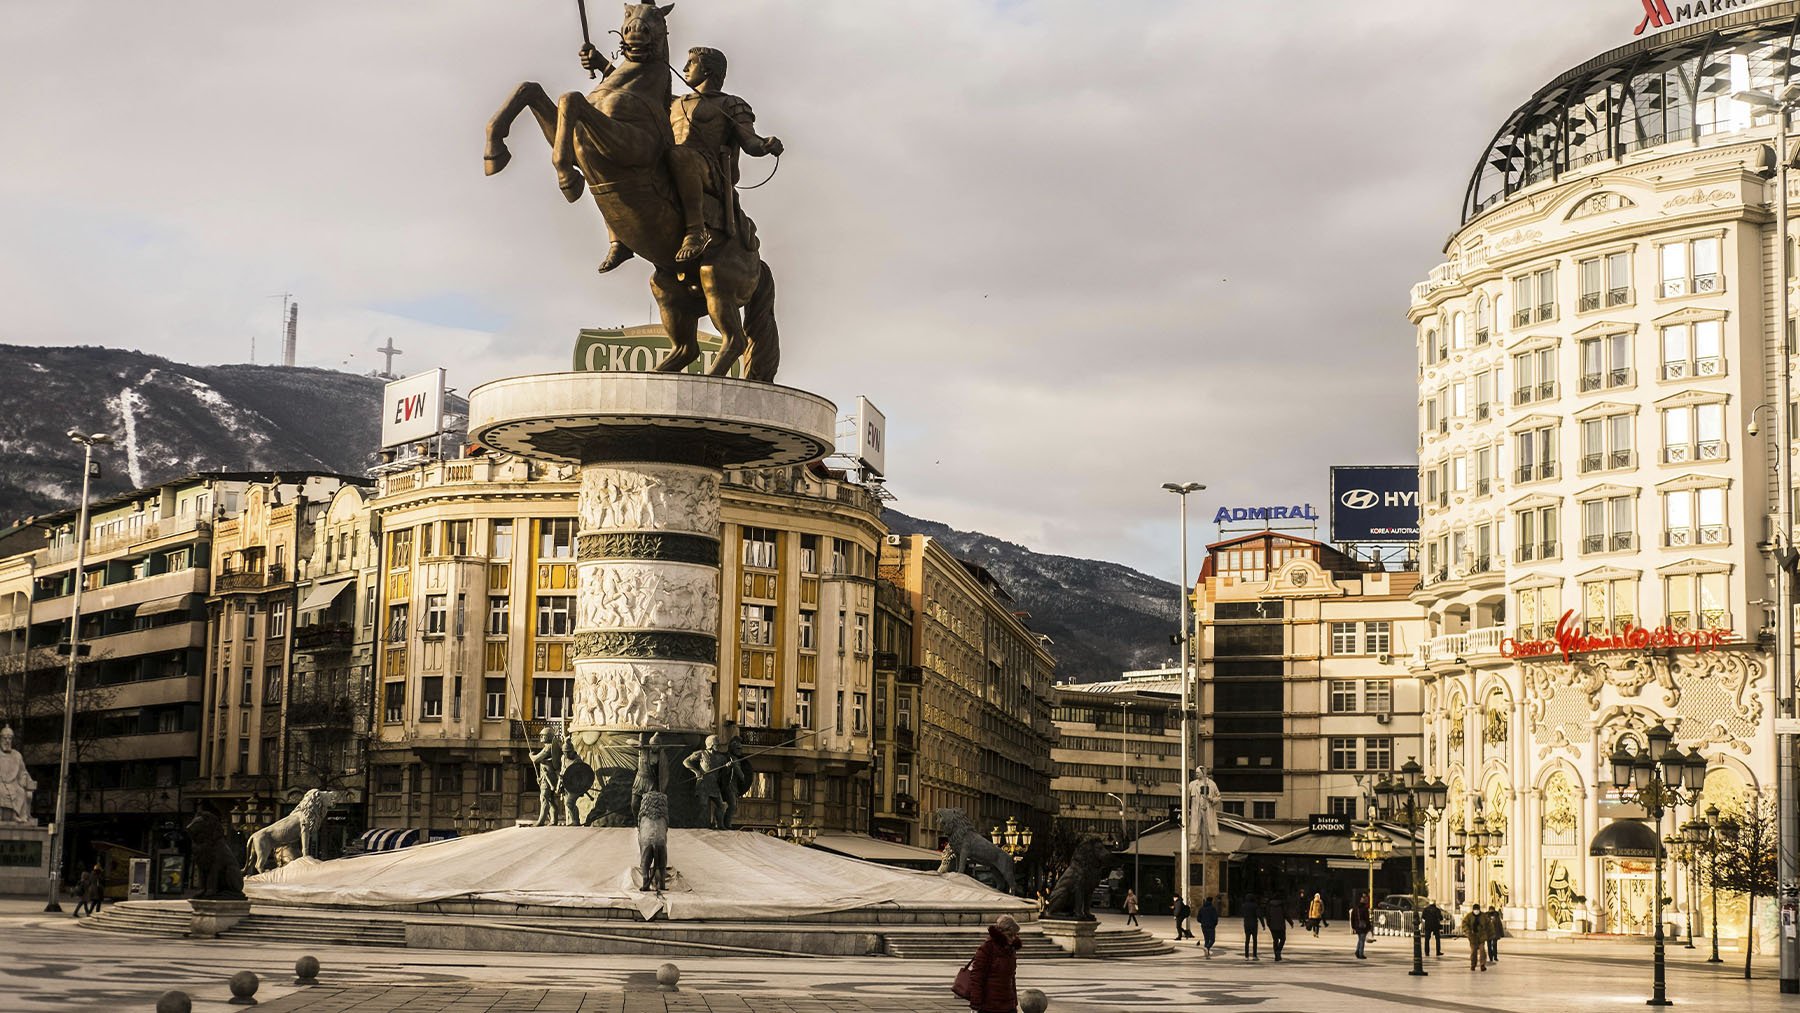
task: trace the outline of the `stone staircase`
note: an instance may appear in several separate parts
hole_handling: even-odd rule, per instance
[[[406,943],[404,922],[390,919],[372,919],[364,917],[258,913],[254,911],[220,937],[232,941],[251,941],[278,944],[350,945],[392,947],[404,947]]]
[[[88,929],[137,935],[171,938],[187,937],[192,916],[184,909],[146,906],[125,902],[104,906],[99,914],[79,920],[78,924]]]
[[[904,959],[967,960],[987,937],[985,928],[964,930],[925,931],[886,934],[884,940],[887,954]],[[1096,936],[1096,958],[1107,959],[1158,955],[1174,952],[1169,944],[1136,927],[1123,930],[1101,930]],[[1027,928],[1021,935],[1020,959],[1068,959],[1069,955],[1040,932]]]

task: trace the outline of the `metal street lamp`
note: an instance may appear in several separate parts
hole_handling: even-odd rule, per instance
[[[994,827],[990,835],[990,840],[999,848],[1015,860],[1027,853],[1032,845],[1033,833],[1029,826],[1021,827],[1017,822],[1016,817],[1008,816],[1004,827]]]
[[[75,700],[76,679],[81,651],[80,637],[81,599],[85,581],[85,557],[87,544],[90,486],[93,469],[93,448],[114,442],[112,436],[106,433],[83,434],[71,428],[65,435],[83,448],[82,489],[77,520],[77,544],[66,668],[61,749],[59,758],[58,781],[51,843],[52,855],[46,912],[61,912],[58,896],[62,875],[63,853],[68,843],[65,822]]]
[[[1655,826],[1660,827],[1663,815],[1679,805],[1697,803],[1704,781],[1708,761],[1696,750],[1685,754],[1673,744],[1673,733],[1660,722],[1646,733],[1647,747],[1640,753],[1633,753],[1622,739],[1610,758],[1613,784],[1623,801],[1641,806]],[[1666,997],[1665,964],[1665,938],[1663,922],[1663,849],[1658,842],[1654,858],[1655,917],[1653,993],[1646,1005],[1659,1006],[1673,1005]]]
[[[1207,489],[1204,484],[1192,482],[1180,483],[1164,483],[1162,488],[1179,497],[1180,538],[1179,613],[1181,626],[1179,636],[1181,680],[1181,733],[1180,756],[1181,761],[1180,800],[1182,819],[1179,836],[1177,877],[1179,896],[1185,900],[1191,891],[1191,871],[1190,836],[1185,823],[1190,817],[1190,788],[1193,766],[1191,754],[1193,702],[1191,698],[1190,645],[1192,630],[1189,607],[1192,588],[1188,566],[1188,541],[1187,500],[1189,494]]]
[[[1694,900],[1694,869],[1699,853],[1699,845],[1705,834],[1704,824],[1697,819],[1692,819],[1665,837],[1664,845],[1673,861],[1685,870],[1687,912],[1684,948],[1695,948],[1693,928]]]
[[[1370,826],[1365,830],[1354,834],[1351,839],[1353,853],[1368,864],[1368,886],[1367,895],[1371,906],[1375,904],[1373,874],[1375,865],[1389,857],[1392,849],[1392,841],[1390,837],[1376,829],[1371,818]]]
[[[1137,826],[1137,814],[1135,810],[1131,813],[1131,835],[1134,858],[1132,889],[1136,890],[1140,884],[1141,865],[1139,853]],[[1121,830],[1122,840],[1126,833],[1127,801],[1123,794],[1108,792],[1106,796],[1118,800],[1120,808]]]
[[[1429,895],[1419,844],[1422,830],[1438,822],[1445,813],[1449,789],[1441,778],[1425,781],[1423,768],[1413,756],[1401,767],[1397,778],[1384,780],[1376,786],[1376,794],[1383,807],[1383,819],[1405,823],[1412,840],[1409,868],[1414,877],[1411,891],[1413,951],[1414,965],[1409,974],[1413,976],[1428,975],[1423,966],[1422,917],[1421,898]]]
[[[1483,814],[1477,812],[1467,829],[1458,829],[1456,833],[1466,856],[1473,856],[1476,860],[1476,884],[1475,896],[1478,904],[1481,896],[1485,872],[1485,858],[1498,854],[1504,844],[1504,832],[1497,828],[1491,830]]]
[[[1716,805],[1709,805],[1705,811],[1703,824],[1708,832],[1703,848],[1707,861],[1707,876],[1710,894],[1709,924],[1711,940],[1711,955],[1707,962],[1720,964],[1717,907],[1718,890],[1716,865],[1718,852],[1734,843],[1738,835],[1738,824],[1734,819],[1721,819],[1720,811]]]
[[[1777,623],[1773,676],[1778,718],[1795,718],[1794,605],[1794,486],[1792,463],[1794,436],[1790,406],[1793,402],[1792,347],[1790,342],[1789,175],[1795,158],[1789,149],[1789,117],[1800,101],[1800,83],[1790,82],[1777,93],[1747,90],[1734,93],[1731,97],[1775,115],[1777,130],[1775,159],[1777,240],[1779,283],[1775,332],[1766,343],[1769,349],[1779,349],[1780,378],[1779,407],[1775,412],[1779,526],[1771,547],[1777,563]],[[1779,730],[1784,722],[1776,721],[1778,882],[1786,899],[1800,882],[1800,810],[1796,806],[1796,790],[1800,785],[1800,764],[1792,734]],[[1778,937],[1780,989],[1784,993],[1800,993],[1800,941],[1784,932]]]

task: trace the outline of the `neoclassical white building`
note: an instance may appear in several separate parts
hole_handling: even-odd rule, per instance
[[[1651,860],[1617,852],[1644,813],[1612,792],[1608,757],[1620,742],[1636,749],[1659,720],[1710,760],[1705,801],[1728,811],[1775,785],[1772,656],[1775,587],[1767,550],[1776,508],[1774,403],[1781,397],[1775,328],[1778,264],[1772,176],[1774,119],[1729,96],[1748,88],[1779,91],[1792,71],[1800,4],[1783,1],[1677,28],[1595,58],[1536,91],[1505,122],[1480,157],[1443,262],[1412,290],[1409,317],[1417,336],[1422,510],[1421,583],[1413,598],[1427,609],[1432,636],[1411,660],[1425,687],[1426,769],[1451,784],[1451,809],[1432,833],[1431,886],[1440,899],[1502,903],[1513,927],[1647,934],[1651,929]],[[1453,834],[1479,814],[1506,835],[1496,856],[1464,856]],[[1686,878],[1677,870],[1668,889],[1680,924],[1690,908]],[[1742,904],[1720,908],[1721,933],[1738,932]],[[1657,828],[1665,835],[1696,814],[1684,806]],[[1557,644],[1559,623],[1594,640]],[[1633,642],[1631,629],[1661,631]]]

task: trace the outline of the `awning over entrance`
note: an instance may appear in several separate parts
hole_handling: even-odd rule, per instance
[[[302,612],[326,608],[354,581],[352,576],[319,583],[308,590],[298,606],[298,611]]]
[[[135,614],[139,618],[169,613],[191,608],[193,598],[192,594],[183,594],[144,602],[137,607]]]
[[[416,828],[369,829],[360,837],[358,842],[362,849],[369,852],[395,850],[421,843],[421,832]]]
[[[849,857],[882,864],[914,868],[936,868],[941,861],[941,854],[930,849],[881,840],[862,835],[839,833],[820,833],[812,845],[816,848]]]
[[[1352,834],[1301,829],[1286,835],[1260,849],[1257,853],[1257,857],[1272,856],[1334,859],[1349,862],[1345,867],[1361,867],[1366,863],[1356,856]],[[1403,826],[1379,823],[1374,826],[1394,843],[1390,857],[1405,857],[1413,843],[1413,838]],[[1363,832],[1367,827],[1358,824],[1355,832]]]
[[[1655,858],[1663,849],[1655,831],[1645,823],[1635,820],[1617,820],[1604,827],[1595,835],[1590,844],[1590,855],[1598,857],[1627,858]]]

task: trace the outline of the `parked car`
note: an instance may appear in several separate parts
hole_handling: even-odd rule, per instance
[[[1415,896],[1406,894],[1389,894],[1382,898],[1371,913],[1375,933],[1385,935],[1409,935],[1412,931]]]

